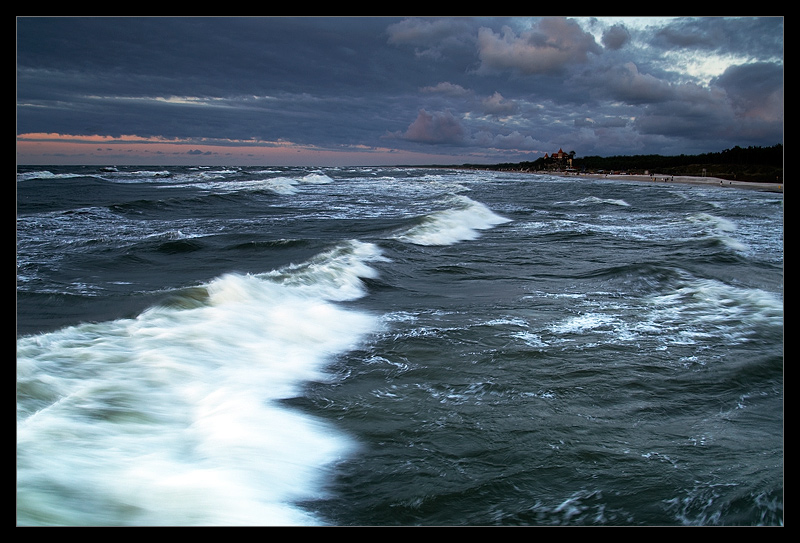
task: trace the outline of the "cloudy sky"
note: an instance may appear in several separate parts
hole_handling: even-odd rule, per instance
[[[532,160],[561,149],[579,156],[633,154],[692,154],[721,151],[735,146],[769,146],[783,142],[784,94],[784,21],[782,17],[687,17],[665,18],[545,17],[142,18],[61,18],[17,17],[17,164],[278,165],[356,165],[493,163]]]

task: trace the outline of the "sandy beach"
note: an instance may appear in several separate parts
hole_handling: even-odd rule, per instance
[[[565,173],[559,175],[589,178],[605,178],[617,180],[640,181],[644,181],[658,183],[675,183],[714,186],[724,188],[734,188],[783,193],[783,183],[763,183],[747,182],[732,180],[728,180],[712,177],[688,176],[673,176],[661,174],[645,175],[598,174],[581,174]]]

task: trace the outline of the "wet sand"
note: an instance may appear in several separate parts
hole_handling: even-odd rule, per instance
[[[668,183],[693,184],[695,185],[714,186],[722,188],[733,188],[783,193],[783,183],[762,183],[728,180],[712,177],[688,176],[674,176],[654,174],[655,175],[630,175],[608,174],[557,174],[555,175],[572,176],[586,178],[604,178],[617,180],[640,181],[650,182],[663,184]]]

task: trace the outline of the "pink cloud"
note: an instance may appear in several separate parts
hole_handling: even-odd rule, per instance
[[[587,62],[589,53],[598,53],[602,50],[591,34],[584,31],[576,22],[563,18],[545,17],[534,27],[517,35],[510,27],[504,27],[499,34],[488,28],[480,28],[478,35],[478,47],[482,64],[480,70],[485,72],[510,69],[526,74],[556,72],[571,64]]]
[[[460,160],[472,162],[486,159],[486,157],[442,155],[431,153],[408,152],[387,147],[347,146],[335,148],[322,148],[285,142],[226,141],[220,142],[188,141],[169,141],[157,138],[151,139],[135,136],[115,138],[100,136],[76,136],[57,134],[23,134],[16,137],[17,164],[148,165],[282,165],[341,166],[450,163]]]

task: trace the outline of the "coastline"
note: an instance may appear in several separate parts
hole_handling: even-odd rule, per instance
[[[625,181],[651,182],[661,184],[667,184],[674,183],[711,186],[722,188],[735,188],[768,192],[783,193],[783,183],[763,183],[728,180],[712,177],[688,176],[672,176],[660,174],[646,175],[604,174],[589,174],[558,172],[548,172],[549,175],[554,175],[593,179],[609,179]]]

